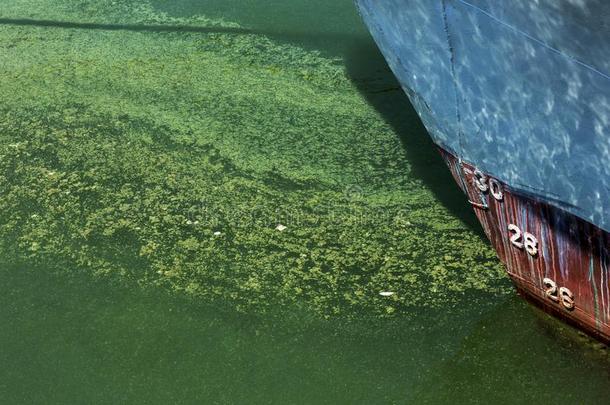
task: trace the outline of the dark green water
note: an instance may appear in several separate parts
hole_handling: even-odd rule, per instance
[[[0,110],[0,252],[6,263],[0,271],[0,403],[312,403],[520,403],[543,402],[606,403],[610,395],[610,360],[606,350],[526,305],[515,295],[473,216],[349,1],[179,0],[14,0],[0,8],[0,94],[4,94]],[[384,289],[398,292],[389,299],[378,296]],[[274,228],[279,222],[289,227],[281,233]]]
[[[264,317],[237,313],[229,307],[204,305],[151,290],[140,290],[94,281],[87,277],[59,278],[21,267],[0,273],[1,364],[0,389],[4,403],[434,403],[520,403],[562,401],[578,403],[606,403],[609,373],[607,353],[533,310],[516,297],[506,297],[490,305],[467,303],[407,319],[384,320],[363,318],[353,321],[323,320],[284,308]]]

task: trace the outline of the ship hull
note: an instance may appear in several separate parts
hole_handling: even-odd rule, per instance
[[[606,343],[610,343],[610,297],[608,293],[608,266],[607,247],[610,242],[609,233],[573,215],[535,198],[515,192],[508,185],[489,175],[481,172],[473,165],[463,162],[453,154],[440,148],[441,154],[457,183],[473,206],[474,211],[494,248],[519,292],[529,301]],[[527,247],[526,235],[531,238]]]
[[[610,29],[605,22],[610,16],[610,2],[603,0],[576,2],[569,0],[512,1],[488,0],[355,0],[360,12],[373,37],[460,186],[471,203],[488,237],[520,293],[546,310],[606,342],[610,341],[610,295],[608,271],[610,252],[610,79]]]

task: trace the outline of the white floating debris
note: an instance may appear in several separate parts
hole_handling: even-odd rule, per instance
[[[279,231],[285,231],[283,230],[287,229],[287,227],[281,224],[278,224],[275,229]]]
[[[214,236],[220,236],[221,234],[221,232],[220,231],[216,231],[215,233],[214,231]]]
[[[391,296],[395,294],[395,292],[385,291],[383,291],[378,294],[384,297],[388,297]]]

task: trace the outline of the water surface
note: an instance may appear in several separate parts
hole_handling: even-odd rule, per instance
[[[237,313],[229,307],[206,305],[153,290],[123,287],[82,277],[53,276],[44,271],[24,268],[3,269],[0,282],[1,358],[0,387],[4,403],[415,403],[495,402],[516,403],[559,400],[603,404],[608,394],[608,353],[529,307],[516,297],[506,297],[491,305],[462,303],[456,308],[433,311],[409,319],[381,320],[364,317],[356,321],[322,320],[305,313],[281,310],[265,317]]]
[[[1,93],[5,95],[0,111],[0,249],[5,262],[0,273],[0,397],[6,403],[420,403],[565,401],[601,403],[609,396],[607,351],[528,306],[516,296],[470,210],[359,19],[351,1],[239,1],[17,0],[0,10]],[[388,299],[378,294],[387,290],[397,293]]]

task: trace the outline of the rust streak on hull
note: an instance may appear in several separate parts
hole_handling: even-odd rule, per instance
[[[486,234],[517,288],[522,295],[548,312],[565,320],[606,343],[610,343],[610,297],[608,282],[610,235],[594,225],[549,204],[526,195],[515,193],[509,186],[486,174],[477,173],[474,166],[460,161],[452,154],[441,148],[441,153],[456,181],[470,200]],[[531,254],[511,242],[510,223],[525,233],[533,234],[537,241],[536,254]],[[488,181],[497,181],[503,194],[500,199],[494,197],[490,190],[481,191],[481,174]],[[573,306],[571,309],[569,294],[573,294]],[[556,286],[556,291],[552,292],[551,280]]]

